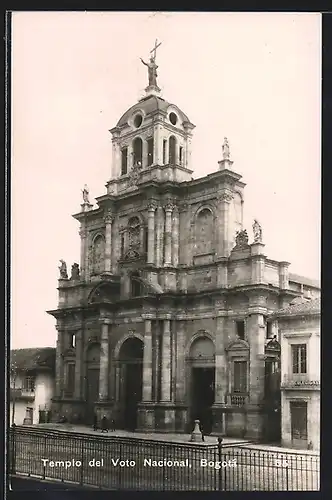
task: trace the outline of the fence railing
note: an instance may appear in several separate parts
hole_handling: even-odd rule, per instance
[[[239,446],[223,446],[222,442],[212,444],[178,443],[101,434],[83,434],[76,432],[26,428],[17,426],[9,430],[9,474],[24,474],[32,477],[93,486],[110,490],[129,490],[236,491],[300,491],[319,490],[320,456],[305,452],[301,454],[268,451]]]

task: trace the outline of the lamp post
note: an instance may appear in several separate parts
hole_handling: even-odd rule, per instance
[[[11,425],[13,426],[15,422],[15,413],[16,393],[16,386],[17,370],[17,366],[15,362],[14,361],[11,365],[10,370],[10,374],[12,378],[13,382],[12,393],[12,419]]]

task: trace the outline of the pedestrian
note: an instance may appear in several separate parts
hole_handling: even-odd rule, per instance
[[[101,432],[108,432],[108,421],[106,416],[105,414],[102,418],[101,423]]]
[[[98,430],[98,421],[97,416],[98,415],[94,414],[93,421],[93,430],[96,431]]]

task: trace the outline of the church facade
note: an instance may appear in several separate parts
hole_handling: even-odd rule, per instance
[[[110,133],[112,137],[112,174],[105,194],[96,199],[97,209],[90,203],[88,189],[84,188],[82,210],[73,216],[80,224],[81,251],[79,265],[74,263],[70,277],[62,260],[58,285],[59,300],[57,309],[47,312],[56,318],[57,339],[56,354],[56,383],[52,417],[57,420],[64,415],[71,422],[92,423],[95,414],[114,419],[116,427],[134,430],[172,432],[191,432],[196,418],[201,420],[205,432],[216,432],[231,436],[272,439],[280,430],[280,346],[275,325],[267,319],[271,314],[308,290],[318,294],[318,285],[288,272],[289,263],[269,259],[265,254],[261,227],[255,220],[253,242],[243,227],[244,193],[245,184],[233,168],[228,142],[224,141],[222,156],[215,171],[201,178],[192,179],[191,143],[195,126],[179,107],[164,100],[156,83],[155,69],[149,67],[149,83],[145,96],[124,113]]]

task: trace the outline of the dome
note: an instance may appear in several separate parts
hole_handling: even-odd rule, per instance
[[[126,111],[122,116],[118,122],[116,127],[121,127],[127,124],[130,117],[134,114],[136,110],[142,110],[145,114],[147,116],[157,111],[167,112],[168,107],[172,106],[171,107],[177,111],[179,117],[182,122],[190,122],[188,116],[184,113],[176,106],[166,101],[160,97],[153,95],[151,95],[142,99],[137,103]]]

